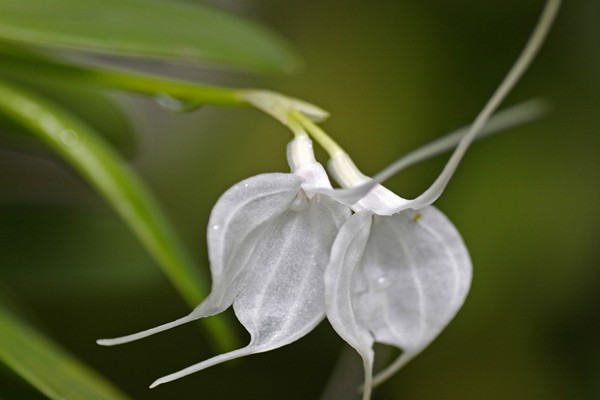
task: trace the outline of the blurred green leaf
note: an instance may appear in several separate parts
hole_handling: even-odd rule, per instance
[[[82,80],[64,79],[64,76],[72,76],[72,69],[48,56],[39,54],[20,48],[0,43],[0,76],[15,80],[21,85],[40,93],[69,110],[94,128],[114,147],[127,156],[134,152],[135,144],[135,137],[133,128],[128,118],[118,105],[104,94],[99,92],[96,87],[83,84]],[[23,127],[0,116],[0,132],[15,133],[23,137],[30,137],[29,133],[23,134]],[[55,69],[65,74],[52,73]]]
[[[264,72],[291,72],[298,68],[299,61],[284,40],[258,25],[208,7],[174,0],[52,0],[2,0],[0,4],[0,38],[5,41],[57,48],[67,48],[127,56],[155,58],[196,63],[200,62]]]
[[[0,270],[0,282],[18,293],[24,293],[23,299],[39,301],[47,305],[52,302],[77,298],[80,306],[83,298],[90,297],[97,298],[101,306],[106,303],[106,299],[152,291],[165,279],[160,270],[147,267],[152,261],[146,251],[137,243],[135,238],[120,220],[109,217],[110,210],[103,211],[75,208],[71,206],[59,206],[46,202],[42,204],[13,204],[0,206],[0,246],[2,250],[2,266]],[[23,243],[35,251],[23,250]]]
[[[75,358],[55,343],[34,329],[7,309],[5,304],[0,301],[0,360],[50,399],[59,399],[80,400],[99,399],[116,400],[129,398],[96,372]]]
[[[182,244],[151,194],[138,177],[103,140],[94,130],[62,108],[37,94],[16,86],[0,81],[0,111],[27,128],[71,166],[93,187],[102,195],[122,218],[161,267],[175,287],[191,306],[196,306],[206,294],[207,290],[206,280],[200,276],[200,270]],[[202,321],[212,333],[211,337],[222,349],[230,348],[235,340],[221,318],[210,318]]]
[[[45,83],[34,81],[25,83],[20,81],[19,84],[27,87],[59,104],[80,118],[102,135],[107,142],[125,156],[134,154],[136,142],[133,128],[126,116],[115,102],[103,94],[90,90],[85,90],[73,85],[52,84],[48,79]],[[30,139],[30,134],[24,127],[0,116],[0,133],[5,133],[17,135],[21,138]]]
[[[187,107],[192,107],[207,104],[229,106],[243,106],[247,104],[236,90],[220,87],[210,86],[113,69],[100,69],[88,66],[67,64],[57,59],[5,44],[0,42],[0,76],[27,82],[33,82],[46,86],[50,81],[65,86],[74,86],[87,88],[102,89],[111,88],[153,97],[159,104],[176,111],[186,111]]]

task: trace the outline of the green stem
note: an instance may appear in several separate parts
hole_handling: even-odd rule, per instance
[[[208,104],[226,106],[246,106],[247,104],[240,96],[237,90],[196,84],[187,82],[158,78],[153,76],[134,74],[127,74],[120,72],[93,70],[87,76],[88,79],[98,84],[111,86],[123,90],[141,94],[154,96],[167,95],[179,100],[199,104]]]
[[[322,146],[332,159],[341,154],[346,154],[344,150],[323,130],[307,117],[303,114],[293,109],[289,114],[290,120],[295,120],[307,131],[310,136]]]

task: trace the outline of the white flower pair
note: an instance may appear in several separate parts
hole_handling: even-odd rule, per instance
[[[313,159],[310,138],[298,135],[289,145],[288,158],[293,172],[261,174],[242,181],[225,192],[212,210],[207,233],[209,255],[213,285],[210,295],[186,317],[141,333],[117,339],[99,341],[100,344],[110,345],[132,341],[193,320],[222,312],[232,305],[237,317],[252,336],[248,347],[217,356],[155,381],[153,387],[233,358],[274,349],[293,342],[308,333],[327,316],[336,331],[363,356],[368,374],[366,387],[370,387],[370,373],[373,357],[371,348],[374,341],[395,345],[403,350],[403,358],[409,358],[426,346],[452,318],[464,300],[471,278],[471,266],[465,247],[456,230],[440,212],[431,207],[421,209],[418,219],[412,210],[384,216],[375,215],[367,204],[373,202],[378,210],[403,201],[378,184],[354,208],[357,212],[351,216],[350,208],[323,192],[333,191],[323,167]]]
[[[330,139],[308,119],[322,116],[319,110],[287,98],[266,93],[248,92],[247,101],[279,118],[295,132],[296,137],[288,146],[288,159],[292,173],[270,173],[251,177],[235,185],[223,194],[211,212],[207,235],[212,284],[211,294],[187,316],[161,326],[121,338],[98,340],[99,345],[112,345],[133,341],[197,319],[220,313],[232,305],[239,320],[251,335],[250,344],[244,348],[216,356],[154,381],[153,387],[234,358],[275,349],[295,341],[308,333],[326,317],[340,336],[358,351],[363,360],[365,374],[364,399],[368,399],[373,385],[383,381],[426,347],[452,319],[463,303],[471,282],[471,263],[465,246],[455,228],[443,214],[430,205],[439,197],[471,142],[485,130],[495,131],[536,116],[537,108],[529,106],[510,112],[509,118],[498,116],[487,123],[491,115],[531,61],[549,27],[558,7],[558,1],[550,0],[530,41],[505,80],[466,133],[462,134],[455,152],[434,184],[420,196],[412,200],[403,199],[377,183],[398,170],[455,145],[456,134],[404,158],[373,180],[361,174],[346,154],[336,146],[325,146],[330,154],[330,170],[340,186],[350,189],[333,190],[323,167],[315,159],[307,131],[322,144]],[[398,359],[373,378],[374,341],[398,347],[402,352]]]

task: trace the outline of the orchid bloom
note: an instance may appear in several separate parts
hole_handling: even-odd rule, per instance
[[[463,304],[471,283],[472,267],[467,250],[457,230],[443,214],[431,205],[441,194],[473,139],[484,126],[501,101],[521,76],[537,52],[558,10],[559,1],[549,1],[531,38],[513,67],[460,142],[439,177],[423,194],[412,200],[403,199],[379,184],[374,185],[367,194],[352,206],[354,213],[342,227],[332,247],[330,260],[325,273],[326,313],[328,319],[338,334],[362,356],[365,375],[363,399],[369,399],[372,386],[385,380],[425,348],[453,318]],[[336,180],[344,187],[359,187],[373,181],[362,174],[343,151],[333,148],[329,168]],[[373,379],[374,341],[396,347],[402,351],[400,356]],[[319,136],[318,128],[307,122],[307,127]]]
[[[505,79],[469,128],[409,154],[372,179],[362,174],[343,150],[313,123],[326,117],[326,113],[313,105],[270,92],[248,90],[244,95],[247,102],[277,118],[295,133],[287,154],[292,173],[271,173],[254,176],[235,185],[224,193],[212,210],[207,231],[212,287],[210,295],[187,316],[145,331],[119,338],[98,340],[100,345],[115,345],[143,338],[197,319],[221,313],[232,305],[236,315],[252,337],[246,347],[216,356],[156,380],[151,388],[234,358],[275,349],[293,342],[308,333],[326,316],[338,334],[357,351],[363,360],[365,379],[363,400],[368,400],[373,386],[385,380],[426,347],[452,319],[461,307],[469,290],[472,268],[467,250],[457,230],[443,214],[431,205],[440,196],[470,145],[478,137],[536,117],[540,108],[529,105],[492,118],[492,114],[523,73],[542,43],[557,12],[561,0],[549,0],[530,40]],[[390,175],[414,163],[457,145],[456,149],[436,181],[421,195],[411,201],[398,196],[379,184]],[[398,359],[373,378],[374,342],[391,345],[403,351]],[[330,172],[344,189],[333,189],[323,167],[315,160],[309,133],[330,155]]]
[[[345,202],[361,198],[368,191],[367,199],[381,190],[391,193],[381,186],[352,189],[347,191],[332,189],[324,169],[314,158],[312,143],[301,128],[295,127],[296,137],[288,146],[287,156],[292,172],[263,174],[249,178],[233,186],[221,196],[211,213],[207,234],[209,255],[213,285],[211,294],[187,316],[151,329],[119,338],[98,340],[98,344],[110,346],[134,341],[197,319],[220,313],[232,305],[238,318],[251,334],[251,342],[247,347],[217,356],[157,380],[151,387],[168,382],[231,359],[278,348],[299,339],[313,329],[325,316],[325,270],[335,238],[342,234],[341,230],[351,213]],[[481,137],[536,118],[543,111],[539,103],[534,101],[514,107],[495,116],[481,133]],[[417,150],[393,165],[395,171],[449,149],[465,134],[463,128]],[[362,181],[371,181],[363,176]]]
[[[115,345],[143,338],[188,322],[220,313],[232,305],[237,317],[251,335],[250,344],[243,348],[214,357],[159,379],[150,386],[153,387],[234,358],[275,349],[293,342],[308,333],[325,317],[323,276],[333,242],[341,226],[350,215],[349,208],[330,198],[313,192],[314,188],[331,187],[324,168],[314,160],[310,138],[299,135],[288,147],[288,157],[292,172],[262,174],[247,179],[233,186],[222,195],[211,212],[207,234],[210,265],[213,285],[210,295],[188,315],[169,323],[138,333],[120,338],[99,340],[100,345]]]
[[[368,399],[372,384],[374,355],[372,347],[375,341],[402,349],[402,355],[377,378],[377,383],[392,374],[427,346],[453,318],[462,305],[469,289],[472,272],[471,262],[466,248],[457,230],[447,218],[432,205],[414,210],[413,203],[396,195],[378,184],[362,199],[352,207],[355,213],[342,227],[332,247],[330,260],[325,273],[325,291],[327,318],[340,336],[356,349],[362,358],[365,372],[364,398]]]

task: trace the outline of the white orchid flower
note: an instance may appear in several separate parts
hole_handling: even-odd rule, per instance
[[[340,336],[356,349],[363,359],[365,373],[364,398],[368,400],[372,384],[372,371],[374,359],[373,344],[377,342],[396,347],[402,351],[401,356],[377,379],[377,383],[392,374],[426,347],[453,318],[462,305],[469,289],[472,272],[471,262],[465,245],[456,229],[448,219],[432,205],[415,210],[411,206],[411,202],[396,195],[382,186],[378,185],[353,207],[356,212],[342,227],[332,247],[330,261],[325,273],[326,313],[329,321]]]
[[[288,147],[288,160],[292,173],[263,174],[242,181],[225,192],[212,210],[207,235],[212,284],[211,294],[187,316],[166,324],[125,337],[99,340],[100,345],[114,345],[140,339],[194,320],[220,313],[232,305],[236,315],[251,337],[249,346],[219,355],[159,379],[151,387],[168,382],[231,359],[278,348],[297,340],[312,330],[326,315],[336,332],[357,351],[363,360],[365,379],[363,400],[369,399],[373,385],[382,382],[425,348],[452,319],[463,303],[469,289],[472,269],[467,250],[456,229],[445,216],[431,205],[440,196],[472,141],[496,121],[490,117],[530,63],[545,37],[561,0],[549,0],[536,29],[520,57],[472,125],[461,138],[455,151],[437,179],[423,194],[412,200],[401,198],[379,183],[404,167],[454,145],[456,136],[437,142],[398,161],[373,179],[363,176],[342,149],[312,122],[326,118],[326,112],[305,102],[268,92],[248,91],[243,96],[248,102],[274,116],[293,130],[296,136]],[[403,351],[398,359],[373,378],[374,342],[391,345]],[[333,190],[322,166],[315,160],[307,132],[329,152],[331,173],[344,189]],[[511,125],[512,121],[503,121],[489,131]],[[514,121],[534,117],[535,111],[523,117],[515,116]]]
[[[138,333],[120,338],[99,340],[100,345],[114,345],[137,340],[191,321],[220,313],[232,305],[238,319],[251,335],[250,344],[246,347],[214,357],[159,379],[153,383],[151,387],[174,380],[222,362],[251,354],[272,350],[295,341],[311,331],[325,316],[323,276],[333,242],[341,226],[350,214],[349,208],[327,197],[314,193],[313,188],[331,187],[324,168],[314,160],[310,138],[299,135],[288,147],[288,156],[292,173],[273,173],[257,175],[235,185],[222,195],[211,212],[207,236],[212,282],[211,294],[188,315],[172,322]]]
[[[471,283],[472,267],[467,250],[457,230],[443,214],[431,205],[440,196],[470,144],[485,125],[492,114],[529,65],[542,43],[556,14],[560,1],[549,0],[537,27],[518,60],[462,139],[439,177],[423,194],[412,200],[402,198],[362,174],[344,152],[334,146],[328,148],[331,158],[329,166],[332,174],[343,187],[350,188],[366,187],[370,191],[351,207],[355,212],[342,227],[332,247],[330,261],[325,273],[325,294],[327,318],[340,336],[358,351],[363,360],[365,375],[363,399],[369,399],[372,386],[385,380],[430,344],[453,318],[463,304]],[[390,345],[403,351],[397,360],[373,378],[374,342]],[[315,137],[325,134],[319,128],[300,116],[307,130]]]
[[[311,141],[300,127],[286,121],[298,134],[288,146],[288,159],[293,173],[275,173],[258,175],[236,184],[221,196],[211,213],[207,234],[213,287],[210,295],[188,315],[172,322],[138,333],[119,338],[98,340],[98,344],[110,346],[134,341],[197,319],[220,313],[233,304],[236,315],[251,334],[251,342],[247,347],[217,356],[157,380],[151,387],[174,380],[224,361],[251,354],[271,350],[293,342],[312,330],[325,317],[324,284],[323,279],[332,244],[340,228],[350,215],[350,208],[331,198],[342,197],[344,201],[361,198],[369,189],[373,193],[380,188],[333,190],[322,166],[315,161]],[[544,111],[539,101],[531,101],[507,110],[494,117],[478,137],[494,133],[536,118]],[[423,147],[394,163],[386,173],[392,174],[412,164],[452,148],[465,133],[463,128]],[[277,109],[264,97],[257,97],[272,109]]]

